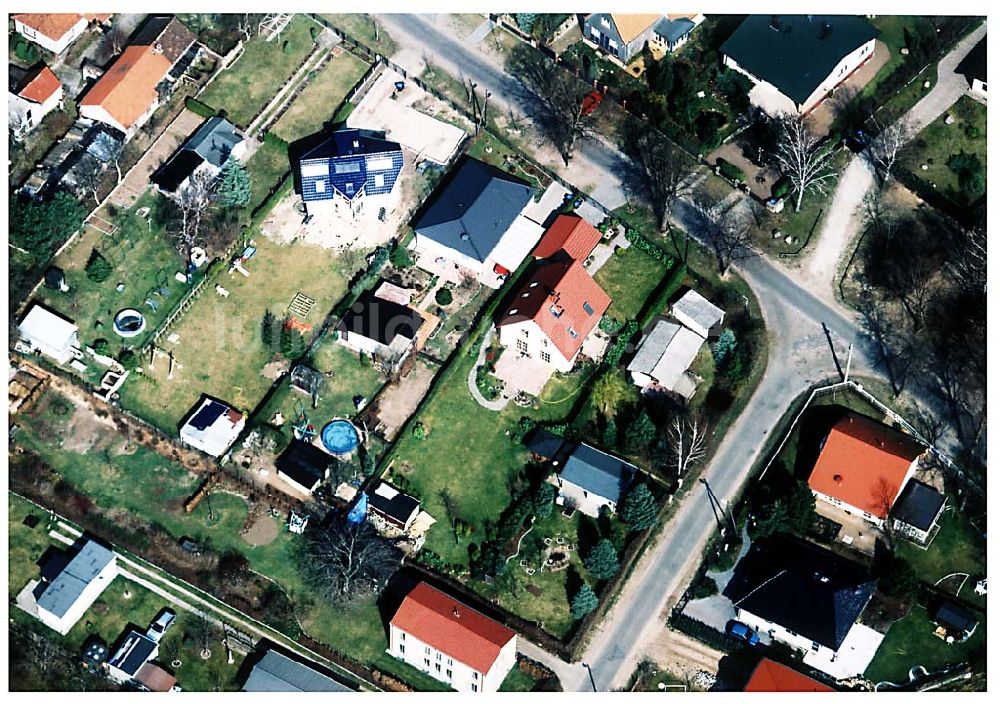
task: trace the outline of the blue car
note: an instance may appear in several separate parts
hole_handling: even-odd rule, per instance
[[[733,620],[727,624],[727,633],[730,635],[740,639],[752,646],[757,645],[760,639],[757,633],[747,625],[741,622]]]

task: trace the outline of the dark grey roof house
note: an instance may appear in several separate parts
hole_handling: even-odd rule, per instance
[[[369,509],[377,516],[390,525],[400,530],[407,531],[420,511],[420,504],[418,500],[400,491],[386,482],[380,482],[368,499]]]
[[[585,17],[583,23],[583,38],[605,53],[624,64],[636,57],[646,46],[672,52],[678,48],[687,40],[691,33],[705,18],[702,13],[684,14],[592,13]]]
[[[916,479],[910,479],[904,487],[892,508],[892,516],[895,528],[921,543],[927,542],[946,503],[946,497],[932,487]]]
[[[275,463],[278,474],[287,481],[306,492],[311,494],[329,475],[330,467],[336,464],[336,459],[313,444],[294,439],[283,453],[278,457]]]
[[[120,639],[117,648],[113,649],[113,654],[108,661],[108,675],[114,681],[120,684],[132,680],[137,674],[144,664],[155,658],[158,653],[158,644],[146,635],[133,627],[129,627]]]
[[[244,138],[232,123],[218,116],[214,116],[205,121],[189,138],[150,178],[151,182],[166,194],[173,194],[184,188],[193,174],[200,169],[205,169],[212,175],[217,174],[229,158],[239,158],[245,151]]]
[[[584,514],[596,517],[604,506],[614,511],[619,501],[634,479],[639,470],[636,466],[621,459],[597,449],[585,443],[581,443],[570,454],[563,469],[555,479],[555,483],[559,490],[557,504],[563,505],[572,504]]]
[[[350,692],[354,690],[315,668],[292,659],[274,650],[267,650],[263,657],[254,665],[243,686],[242,691],[247,692]]]
[[[801,647],[802,639],[813,642],[815,650],[821,646],[837,652],[875,592],[877,583],[863,566],[812,544],[788,536],[778,535],[755,541],[736,567],[733,576],[722,593],[733,602],[739,620],[773,632],[772,637],[797,648]]]
[[[978,619],[971,610],[954,602],[943,601],[933,613],[932,621],[939,626],[936,634],[946,640],[951,639],[960,643],[966,641],[974,632],[978,625]]]
[[[985,35],[962,60],[956,68],[956,72],[964,76],[973,92],[979,93],[985,98],[987,90],[987,40]]]
[[[564,439],[541,427],[536,427],[525,436],[524,444],[533,456],[549,462],[562,462],[566,453],[566,443]]]
[[[72,558],[62,564],[55,574],[43,570],[43,579],[34,590],[38,619],[61,634],[66,634],[113,580],[116,573],[116,557],[110,549],[89,539]]]
[[[364,291],[337,324],[338,341],[348,348],[371,355],[377,358],[394,370],[398,369],[407,354],[416,342],[418,333],[425,321],[418,311],[400,303],[377,296],[371,291]]]
[[[750,94],[751,102],[769,114],[790,113],[806,114],[810,111],[862,64],[874,55],[874,42],[879,32],[864,18],[846,15],[750,15],[720,48],[724,65],[745,74],[756,84]]]

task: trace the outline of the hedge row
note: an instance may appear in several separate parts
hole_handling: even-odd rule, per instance
[[[192,112],[204,118],[210,118],[216,116],[219,112],[205,103],[192,96],[188,96],[185,101],[185,107]]]
[[[625,325],[615,340],[610,346],[606,354],[604,361],[608,366],[613,367],[617,366],[625,352],[630,341],[639,330],[639,326],[638,322],[634,320],[630,320]]]
[[[673,266],[673,258],[657,244],[649,239],[634,228],[626,227],[626,238],[640,251],[650,256],[660,263],[668,267]]]
[[[668,302],[682,284],[687,273],[686,264],[679,263],[666,274],[638,316],[639,325],[644,328],[654,316],[663,312],[666,308]]]
[[[741,183],[745,181],[745,174],[740,168],[720,157],[716,161],[716,165],[721,175],[732,181]]]

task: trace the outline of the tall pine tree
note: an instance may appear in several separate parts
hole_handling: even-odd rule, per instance
[[[223,166],[218,186],[216,192],[216,198],[221,205],[228,207],[243,207],[249,203],[251,194],[251,178],[243,164],[235,158],[229,158]]]
[[[651,527],[656,523],[657,515],[657,508],[655,499],[645,483],[640,483],[631,489],[624,498],[619,510],[620,517],[634,532]]]
[[[614,576],[618,571],[620,567],[618,555],[612,543],[604,537],[593,547],[584,559],[584,565],[591,576],[598,580],[607,580]]]
[[[584,583],[573,597],[570,604],[571,615],[575,620],[579,620],[596,609],[599,603],[596,595],[593,590],[588,584]]]

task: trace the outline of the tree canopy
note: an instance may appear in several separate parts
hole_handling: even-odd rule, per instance
[[[614,576],[620,569],[618,554],[613,544],[607,538],[603,538],[591,549],[583,560],[585,568],[592,577],[599,580],[607,580]]]
[[[658,510],[655,498],[644,481],[634,486],[625,496],[619,509],[619,514],[622,520],[634,531],[644,530],[656,524]]]

